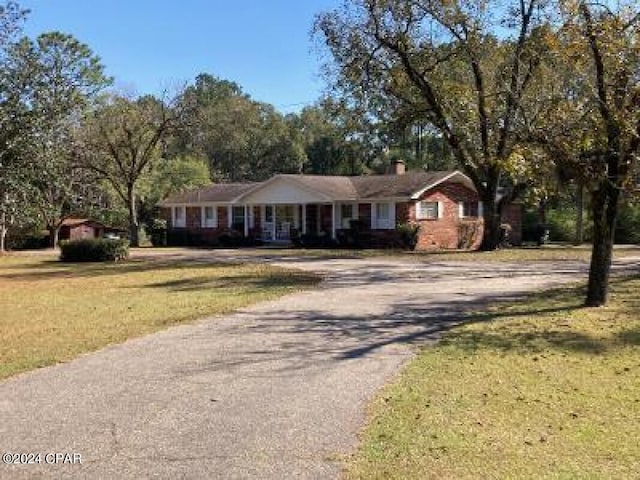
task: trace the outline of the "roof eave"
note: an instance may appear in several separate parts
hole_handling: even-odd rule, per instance
[[[417,200],[427,191],[432,189],[456,176],[460,176],[467,180],[469,184],[473,186],[473,183],[470,178],[463,173],[458,170],[456,170],[442,178],[434,182],[433,182],[417,191],[413,192],[410,197],[411,200]]]
[[[265,181],[260,183],[259,183],[254,187],[231,200],[231,203],[238,203],[242,201],[242,199],[268,186],[278,180],[287,181],[291,183],[295,183],[298,187],[318,195],[319,196],[329,202],[339,201],[315,189],[311,188],[302,182],[296,181],[295,176],[283,175],[276,175]]]

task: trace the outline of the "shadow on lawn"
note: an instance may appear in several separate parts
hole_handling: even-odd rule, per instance
[[[179,268],[204,269],[227,268],[235,263],[222,259],[218,260],[214,259],[207,261],[167,259],[169,260],[131,260],[119,263],[65,263],[55,260],[48,260],[35,263],[14,264],[10,266],[11,272],[0,272],[0,279],[34,281],[43,281],[55,279],[93,277],[168,270]]]
[[[265,275],[254,275],[248,274],[228,275],[219,277],[210,275],[184,279],[178,279],[159,282],[155,282],[144,285],[145,288],[156,288],[165,289],[178,292],[199,291],[210,289],[241,289],[281,288],[310,286],[318,283],[320,279],[317,275],[301,271],[297,272],[292,272],[272,273]]]

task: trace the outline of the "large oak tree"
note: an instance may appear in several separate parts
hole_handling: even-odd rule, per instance
[[[553,48],[553,57],[546,80],[540,84],[541,90],[536,109],[532,108],[527,120],[531,141],[545,148],[558,164],[571,171],[572,175],[591,195],[590,203],[593,222],[593,244],[586,301],[587,306],[598,306],[606,304],[616,223],[621,198],[638,187],[638,158],[640,151],[640,4],[635,0],[612,5],[583,2],[560,2],[558,16],[561,20]]]
[[[522,151],[518,149],[517,129],[523,124],[519,119],[524,99],[530,94],[543,57],[546,53],[547,30],[544,26],[545,3],[540,0],[526,0],[510,2],[459,0],[446,1],[440,0],[352,0],[344,3],[344,8],[319,15],[316,25],[331,53],[333,61],[327,68],[334,73],[334,88],[357,104],[366,104],[372,116],[390,115],[422,121],[431,125],[448,144],[460,167],[473,181],[484,204],[484,234],[481,249],[491,250],[497,247],[502,207],[523,193],[527,182],[513,173],[514,160],[522,159]]]
[[[151,96],[132,99],[121,96],[112,96],[106,103],[84,117],[77,139],[76,156],[79,165],[94,172],[111,186],[128,210],[128,217],[130,241],[133,246],[139,246],[140,223],[138,213],[138,189],[142,180],[157,164],[163,153],[162,142],[181,122],[183,111],[174,101],[163,101]]]

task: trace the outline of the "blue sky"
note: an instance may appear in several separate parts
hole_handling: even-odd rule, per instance
[[[101,58],[109,75],[115,77],[117,88],[136,93],[159,93],[165,88],[172,88],[193,80],[198,73],[205,72],[236,82],[255,99],[271,103],[282,112],[296,111],[317,99],[325,86],[320,74],[320,57],[309,35],[315,14],[337,6],[340,0],[184,0],[180,1],[152,0],[21,0],[20,4],[32,11],[24,28],[27,35],[34,36],[45,31],[57,30],[71,34],[91,47]]]

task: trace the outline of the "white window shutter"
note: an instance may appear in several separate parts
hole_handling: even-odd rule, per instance
[[[459,202],[458,204],[458,208],[459,218],[463,218],[464,216],[464,202]]]
[[[376,222],[377,212],[376,205],[375,203],[371,203],[371,229],[376,229],[377,227],[377,220]]]
[[[478,217],[481,218],[483,217],[484,213],[483,206],[483,202],[479,201],[478,204]]]
[[[444,202],[438,200],[437,205],[438,210],[437,215],[438,218],[443,218],[444,214]]]
[[[200,209],[201,209],[200,222],[200,227],[203,228],[207,226],[206,223],[206,214],[205,212],[206,208],[205,206],[201,206]]]
[[[388,228],[393,229],[395,228],[396,224],[396,206],[395,202],[390,202],[389,205],[389,223]]]

